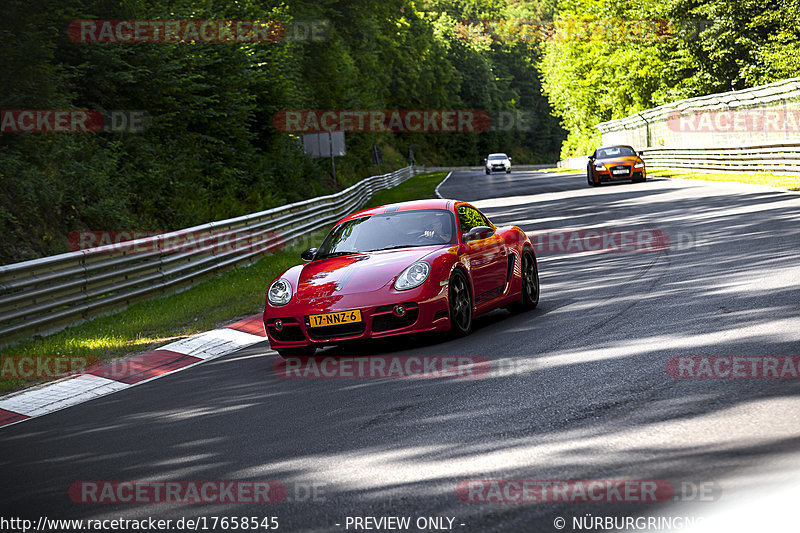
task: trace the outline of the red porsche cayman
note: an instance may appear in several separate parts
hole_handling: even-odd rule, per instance
[[[307,263],[289,268],[269,285],[263,319],[271,347],[284,356],[313,355],[316,348],[355,340],[374,339],[404,334],[439,331],[462,335],[470,333],[474,317],[499,307],[535,308],[539,298],[539,280],[537,262],[530,240],[519,227],[496,227],[477,209],[468,203],[451,200],[420,200],[372,208],[349,215],[335,225],[319,247],[306,250],[301,257]]]

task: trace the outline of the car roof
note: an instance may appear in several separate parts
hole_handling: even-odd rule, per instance
[[[609,146],[604,146],[597,148],[597,150],[601,150],[611,148],[628,148],[634,151],[636,150],[631,146],[627,145],[607,145]]]
[[[488,157],[496,156],[500,156],[507,157],[507,154],[503,153],[490,153]]]
[[[359,217],[392,212],[428,209],[446,209],[452,212],[457,201],[448,199],[427,199],[423,200],[417,200],[391,204],[369,208],[349,215],[340,220],[337,224]]]

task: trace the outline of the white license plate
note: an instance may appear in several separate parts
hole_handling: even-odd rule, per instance
[[[613,169],[612,174],[617,175],[623,175],[628,174],[628,171],[626,170],[614,170]]]

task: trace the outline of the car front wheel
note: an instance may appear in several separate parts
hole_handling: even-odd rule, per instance
[[[593,179],[591,170],[588,170],[587,168],[587,182],[589,186],[595,187],[597,185],[596,184]]]
[[[515,307],[519,310],[529,310],[537,307],[539,299],[540,287],[537,262],[534,255],[529,250],[523,252],[521,267],[521,279],[522,283],[520,299]]]
[[[459,270],[455,270],[451,276],[449,283],[449,308],[451,328],[452,335],[458,337],[467,335],[471,331],[473,314],[472,309],[472,302],[469,285],[466,276]]]

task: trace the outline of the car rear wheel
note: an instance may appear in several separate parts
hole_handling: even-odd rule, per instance
[[[522,255],[521,272],[522,286],[520,299],[515,307],[520,310],[529,310],[537,307],[539,299],[540,288],[537,262],[534,255],[530,252],[526,250]]]
[[[487,169],[486,171],[485,169],[485,174],[487,175],[491,174],[491,171]]]
[[[283,358],[296,357],[313,357],[316,351],[316,347],[310,346],[305,347],[287,348],[277,350],[278,354]]]
[[[465,275],[459,270],[455,270],[451,276],[449,282],[449,308],[451,328],[452,335],[458,337],[467,335],[471,331],[473,314],[472,309],[472,301],[468,282]]]

